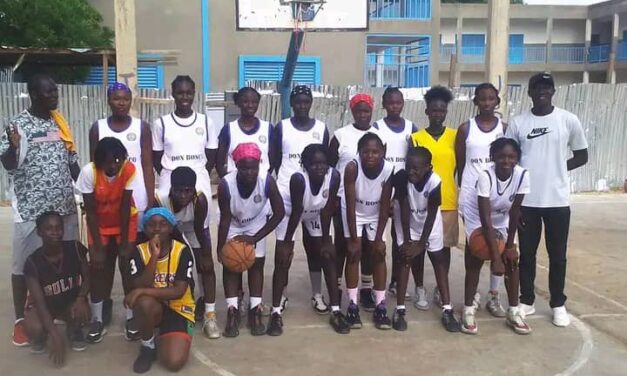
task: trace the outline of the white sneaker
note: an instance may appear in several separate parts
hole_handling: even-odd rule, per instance
[[[465,306],[463,311],[461,323],[461,330],[463,333],[475,335],[478,331],[478,327],[476,322],[475,317],[476,310],[474,306],[467,307]]]
[[[205,314],[202,330],[205,336],[210,339],[215,339],[220,338],[221,334],[220,335],[220,330],[217,323],[216,316],[215,312],[209,312]]]
[[[441,298],[440,295],[439,288],[436,286],[434,289],[433,297],[433,301],[436,306],[441,308],[442,306]]]
[[[493,293],[489,292],[487,296],[488,300],[486,304],[486,309],[492,316],[501,318],[502,317],[506,317],[506,313],[500,302],[499,292]]]
[[[280,302],[281,312],[282,314],[287,308],[289,299],[286,296],[282,295],[281,298]]]
[[[429,303],[427,299],[427,293],[425,288],[416,286],[415,289],[415,293],[416,299],[414,303],[414,305],[417,309],[425,311],[429,309]]]
[[[519,307],[509,307],[506,316],[506,324],[513,329],[515,333],[523,335],[530,334],[532,330],[524,320],[522,313]]]
[[[329,308],[322,294],[316,293],[311,299],[312,306],[315,312],[321,315],[325,315],[329,313]]]
[[[570,325],[570,319],[567,311],[564,305],[560,307],[556,307],[552,309],[553,311],[553,318],[552,322],[555,326],[562,327],[566,327]]]
[[[519,308],[521,312],[522,317],[525,318],[526,316],[530,316],[535,314],[535,307],[533,304],[531,305],[520,303],[519,306]]]
[[[477,291],[474,296],[473,299],[473,306],[474,306],[476,310],[480,310],[481,306],[481,296],[479,292]]]

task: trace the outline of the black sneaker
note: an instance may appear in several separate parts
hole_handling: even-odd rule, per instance
[[[331,313],[329,321],[334,330],[339,334],[348,334],[351,328],[351,324],[348,322],[346,317],[339,310]]]
[[[238,309],[234,307],[229,307],[227,313],[227,320],[224,332],[224,336],[229,338],[233,338],[239,336],[239,324],[240,314]]]
[[[387,311],[386,309],[385,302],[381,302],[376,308],[373,314],[373,321],[376,328],[383,330],[388,330],[392,328],[392,324],[391,321],[387,315]]]
[[[362,306],[366,312],[372,312],[375,310],[376,306],[375,302],[373,298],[373,292],[371,288],[365,288],[360,290],[360,302]]]
[[[125,337],[127,341],[136,341],[140,339],[140,335],[139,330],[137,326],[135,318],[131,318],[126,320],[125,327]]]
[[[81,328],[79,327],[72,328],[68,325],[67,332],[67,336],[70,343],[70,346],[73,351],[80,352],[85,350],[87,346],[83,332]]]
[[[90,325],[86,340],[89,343],[98,343],[102,341],[104,336],[107,332],[107,331],[102,322],[94,321]]]
[[[388,291],[391,295],[396,296],[397,292],[397,284],[395,281],[391,281],[388,287]]]
[[[347,312],[346,319],[349,324],[351,329],[358,329],[362,328],[362,322],[360,318],[358,305],[351,301],[347,309]]]
[[[445,329],[450,332],[458,332],[462,329],[460,329],[460,324],[456,318],[455,319],[454,313],[452,309],[447,309],[442,312],[442,314],[441,321]]]
[[[396,309],[393,315],[392,324],[393,328],[398,331],[406,331],[407,329],[407,323],[405,317],[406,313],[406,309]]]
[[[204,316],[204,299],[205,298],[201,297],[196,300],[195,314],[195,322],[203,322]]]
[[[271,314],[270,320],[267,328],[267,332],[266,333],[271,336],[279,336],[283,334],[283,328],[282,330],[283,325],[282,316],[278,313],[276,312]]]
[[[111,298],[108,298],[103,300],[103,309],[102,314],[103,322],[104,326],[108,326],[111,323],[112,319],[112,314],[113,302]]]
[[[33,354],[42,354],[46,352],[46,340],[44,337],[44,339],[37,341],[32,341],[30,347],[30,352]]]
[[[157,358],[157,350],[144,346],[140,346],[140,352],[133,365],[133,371],[136,373],[145,373],[150,370],[152,364]]]
[[[260,336],[266,334],[266,329],[262,319],[262,311],[260,306],[256,306],[258,307],[253,308],[248,311],[248,326],[251,332],[251,335],[256,336]]]

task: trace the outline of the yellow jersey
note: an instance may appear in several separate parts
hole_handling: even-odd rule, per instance
[[[441,210],[457,210],[457,186],[455,182],[456,165],[455,150],[455,142],[457,130],[446,127],[443,134],[436,140],[424,129],[414,133],[411,136],[413,146],[421,146],[426,148],[432,153],[432,162],[433,168],[437,175],[441,177],[441,195],[442,197]]]
[[[193,256],[189,248],[183,243],[173,240],[170,253],[157,261],[153,286],[156,288],[164,288],[172,286],[176,280],[188,282],[188,286],[185,292],[181,298],[164,302],[171,310],[179,314],[189,321],[194,322],[195,302],[193,295],[194,282],[192,274],[193,270]],[[130,272],[131,276],[136,276],[141,274],[151,257],[148,241],[140,244],[136,248],[136,252],[131,256],[130,263]]]

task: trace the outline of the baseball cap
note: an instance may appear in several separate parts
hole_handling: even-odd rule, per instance
[[[529,83],[528,85],[529,89],[534,89],[538,84],[543,83],[548,84],[552,87],[554,88],[555,87],[554,80],[553,76],[549,73],[547,72],[541,72],[543,73],[538,73],[534,75],[529,79]]]

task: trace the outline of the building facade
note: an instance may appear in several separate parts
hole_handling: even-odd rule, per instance
[[[470,86],[484,81],[488,19],[488,7],[484,4],[441,4],[439,0],[370,0],[369,30],[365,31],[307,33],[295,74],[295,81],[314,84],[420,87],[438,84],[446,85],[451,81]],[[136,0],[137,47],[144,52],[157,55],[162,51],[175,54],[176,62],[156,67],[158,87],[166,85],[178,74],[190,74],[206,93],[237,89],[249,80],[279,80],[291,33],[271,31],[238,31],[236,27],[236,0]],[[581,82],[627,82],[627,0],[611,0],[591,6],[561,6],[511,5],[508,63],[509,85],[523,85],[534,71],[551,71],[559,85]],[[114,27],[113,2],[109,0],[88,0],[103,15],[106,25]],[[455,55],[456,69],[451,73],[451,55]]]

